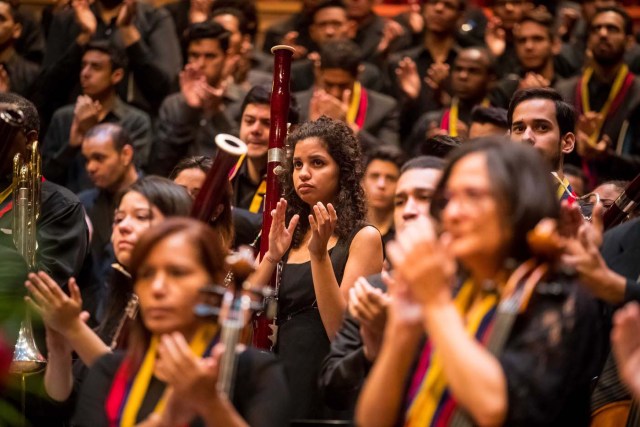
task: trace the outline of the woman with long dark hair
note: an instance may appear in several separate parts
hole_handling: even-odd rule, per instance
[[[402,424],[406,426],[447,425],[588,425],[591,381],[601,368],[602,333],[597,303],[556,263],[561,239],[538,225],[544,218],[559,219],[559,209],[548,167],[532,147],[495,138],[475,141],[452,153],[434,195],[430,210],[436,224],[425,219],[411,224],[388,247],[388,255],[394,267],[391,290],[394,300],[389,315],[381,351],[359,398],[356,417],[359,426]]]
[[[266,426],[280,427],[288,424],[288,396],[283,372],[275,357],[267,353],[250,350],[243,351],[238,358],[234,395],[228,397],[218,389],[217,382],[224,345],[217,344],[220,334],[218,325],[197,317],[193,309],[199,301],[202,286],[221,283],[225,276],[224,261],[227,252],[219,234],[201,222],[186,218],[172,218],[146,231],[136,244],[131,256],[130,268],[135,292],[139,300],[140,312],[131,329],[132,339],[127,351],[106,354],[92,366],[82,388],[73,424],[80,427],[123,426],[145,425],[150,426]]]
[[[150,176],[138,180],[117,196],[112,235],[113,250],[117,261],[108,284],[105,311],[95,332],[84,322],[82,314],[82,303],[78,287],[73,278],[69,282],[70,296],[66,295],[52,279],[44,272],[30,274],[26,285],[32,296],[32,304],[42,315],[47,331],[47,343],[49,362],[45,376],[45,388],[50,397],[60,402],[68,399],[72,390],[74,377],[71,372],[72,351],[76,352],[84,365],[89,366],[98,358],[117,346],[124,346],[126,334],[127,305],[135,314],[135,303],[129,269],[132,250],[139,237],[145,230],[171,216],[184,216],[190,213],[191,201],[187,191],[165,178]],[[83,370],[77,367],[76,376]]]
[[[330,343],[340,326],[346,306],[347,296],[357,277],[381,272],[383,262],[381,236],[375,228],[365,225],[365,208],[364,193],[360,185],[362,174],[359,145],[354,135],[346,124],[323,117],[316,121],[306,123],[295,129],[288,138],[287,171],[284,182],[284,197],[273,212],[273,223],[269,237],[269,247],[253,279],[256,284],[266,284],[280,261],[283,267],[278,296],[278,331],[275,349],[285,366],[293,399],[294,418],[329,418],[334,417],[323,404],[317,383],[317,377],[321,362],[328,352]]]

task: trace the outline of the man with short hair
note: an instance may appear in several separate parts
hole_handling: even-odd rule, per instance
[[[225,91],[225,87],[230,33],[219,24],[214,22],[204,22],[188,26],[186,38],[188,63],[180,74],[180,91],[167,97],[160,107],[157,134],[151,156],[149,172],[167,177],[179,160],[187,156],[204,155],[211,157],[217,152],[213,140],[218,133],[238,134],[236,120],[243,97],[238,95],[232,98]]]
[[[395,237],[395,229],[393,220],[394,206],[394,195],[404,156],[398,147],[383,145],[372,149],[366,157],[364,172],[361,184],[365,192],[367,207],[367,222],[376,227],[381,234],[384,245]]]
[[[420,117],[414,126],[412,133],[405,146],[406,152],[412,152],[424,139],[425,135],[429,138],[440,134],[444,134],[454,137],[468,138],[471,121],[471,113],[474,107],[481,105],[488,106],[490,101],[487,97],[496,78],[493,61],[489,52],[483,48],[473,47],[460,50],[454,62],[451,77],[452,100],[449,107],[429,112]]]
[[[97,41],[88,44],[82,59],[80,78],[83,94],[78,97],[76,103],[60,108],[55,112],[44,141],[43,154],[43,171],[47,178],[77,193],[92,187],[92,183],[85,170],[85,160],[81,153],[85,133],[94,126],[100,123],[118,123],[131,135],[132,144],[135,149],[135,163],[140,168],[146,167],[151,143],[151,120],[145,112],[125,103],[117,94],[116,87],[123,78],[126,59],[121,52],[105,41]]]
[[[507,116],[507,110],[501,108],[478,106],[473,109],[471,117],[471,124],[469,130],[469,140],[482,137],[494,135],[506,135],[509,130]]]
[[[382,340],[389,297],[383,293],[386,289],[379,274],[358,281],[350,295],[349,310],[338,333],[332,342],[330,352],[324,361],[320,371],[319,380],[327,404],[334,409],[353,412],[357,398],[363,383],[377,356]],[[400,231],[409,223],[419,218],[428,217],[432,197],[443,170],[445,162],[439,158],[428,156],[419,156],[408,161],[401,168],[395,191],[393,217],[396,229]]]
[[[576,131],[576,150],[579,158],[573,161],[580,163],[587,174],[590,188],[603,180],[622,177],[616,176],[617,170],[611,170],[612,162],[609,157],[619,157],[621,153],[615,153],[619,135],[625,120],[640,101],[640,80],[630,72],[624,61],[624,54],[633,43],[632,21],[623,9],[616,7],[598,9],[589,26],[588,46],[594,58],[581,75],[559,83],[556,87],[566,101],[573,103],[578,115],[578,125]]]
[[[575,135],[572,131],[575,127],[575,117],[573,109],[570,104],[564,102],[559,93],[549,88],[532,88],[517,91],[512,98],[507,115],[511,141],[527,143],[535,147],[548,162],[551,172],[557,181],[558,187],[558,198],[562,200],[567,199],[575,200],[575,195],[568,181],[564,176],[563,168],[564,156],[569,154],[573,151],[575,143]]]
[[[92,255],[96,266],[102,266],[106,261],[109,265],[113,260],[113,252],[109,249],[115,208],[115,200],[117,193],[133,184],[139,178],[133,161],[134,155],[134,148],[129,136],[124,128],[118,124],[104,123],[90,128],[85,135],[82,144],[82,154],[86,161],[86,168],[88,175],[95,187],[84,191],[78,195],[92,224],[93,230],[91,245]]]
[[[515,52],[520,66],[520,71],[509,74],[499,81],[490,96],[493,105],[503,108],[508,108],[509,102],[516,90],[533,87],[551,87],[561,78],[571,77],[577,71],[558,55],[560,48],[560,42],[556,35],[554,17],[545,11],[537,9],[524,14],[521,20],[513,30],[513,40]]]
[[[399,145],[398,125],[399,115],[396,101],[390,97],[366,88],[359,82],[358,76],[361,69],[360,50],[352,41],[346,40],[325,43],[321,51],[320,63],[316,68],[316,79],[314,87],[306,91],[295,94],[300,110],[300,121],[315,120],[324,115],[336,120],[344,121],[351,127],[355,134],[364,133],[368,134],[367,139],[376,138],[386,144]]]

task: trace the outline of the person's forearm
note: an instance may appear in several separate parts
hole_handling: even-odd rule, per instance
[[[311,256],[311,267],[313,284],[319,311],[326,332],[330,340],[333,340],[341,325],[344,313],[346,309],[346,302],[340,290],[328,252],[322,256]]]
[[[44,378],[44,383],[45,389],[49,397],[56,401],[62,402],[68,399],[73,389],[72,358],[70,352],[60,352],[55,350],[49,349],[48,360]]]
[[[207,427],[249,427],[248,423],[243,419],[229,400],[220,398],[216,398],[211,400],[204,411],[199,411]]]
[[[112,351],[110,349],[98,336],[98,335],[85,324],[82,320],[78,319],[74,326],[64,333],[64,335],[73,349],[78,355],[84,364],[89,367],[100,357]]]
[[[426,331],[442,360],[443,367],[451,392],[455,398],[472,416],[476,424],[483,425],[501,425],[506,417],[508,404],[507,389],[507,381],[499,361],[474,339],[468,335],[461,318],[453,303],[448,304],[424,306]]]
[[[277,265],[280,260],[274,258],[267,252],[259,264],[257,268],[253,274],[249,277],[248,282],[255,286],[264,286],[268,285],[274,272],[275,272]]]
[[[356,425],[364,427],[383,426],[391,426],[396,424],[404,393],[405,381],[414,359],[418,342],[415,338],[409,336],[402,331],[396,331],[399,333],[391,333],[387,331],[380,353],[369,375],[366,380],[357,403],[355,417]]]

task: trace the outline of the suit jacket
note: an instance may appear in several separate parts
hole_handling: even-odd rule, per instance
[[[375,138],[379,140],[383,143],[399,146],[399,113],[396,101],[390,97],[374,91],[368,90],[368,104],[366,116],[364,124],[360,132],[368,140]],[[313,92],[313,88],[306,91],[294,93],[300,110],[300,122],[309,120],[309,107]]]
[[[602,255],[610,269],[627,278],[627,284],[625,292],[625,302],[632,301],[640,301],[640,285],[637,281],[640,276],[640,234],[640,218],[636,218],[610,230],[605,234],[601,251]]]

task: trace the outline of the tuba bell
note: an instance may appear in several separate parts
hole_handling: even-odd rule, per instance
[[[13,159],[13,240],[17,250],[23,256],[30,271],[34,271],[36,267],[36,223],[40,214],[41,159],[38,150],[38,142],[34,141],[28,150],[27,158],[23,159],[20,153],[16,154]],[[21,323],[10,369],[12,374],[27,375],[42,371],[46,364],[46,360],[38,350],[33,335],[30,313],[27,307],[24,319]],[[6,109],[0,112],[0,137],[4,141],[12,141],[24,127],[24,121],[21,111],[13,109]]]

